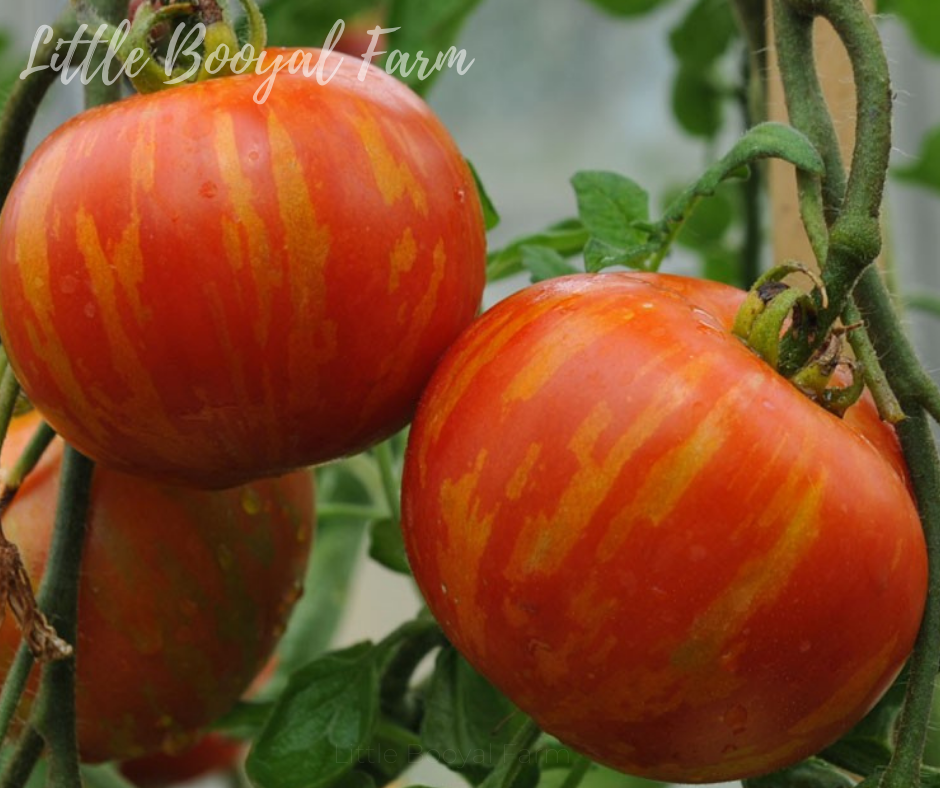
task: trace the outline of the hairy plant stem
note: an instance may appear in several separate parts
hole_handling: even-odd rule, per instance
[[[919,635],[911,660],[906,699],[900,715],[896,747],[889,766],[879,778],[879,788],[914,788],[918,782],[940,649],[940,462],[924,409],[925,401],[934,401],[933,386],[919,362],[893,308],[889,293],[873,263],[880,247],[879,213],[890,150],[891,95],[885,56],[872,21],[859,0],[774,0],[777,48],[791,122],[814,142],[827,165],[822,191],[826,221],[831,225],[829,251],[823,273],[831,303],[823,310],[823,326],[828,328],[847,307],[853,294],[872,344],[871,364],[880,359],[886,378],[905,417],[897,426],[924,528],[929,560],[929,594]],[[845,182],[837,138],[819,84],[811,52],[811,26],[815,15],[826,17],[843,41],[853,65],[857,97],[857,129],[851,174]]]
[[[18,172],[25,148],[27,137],[41,102],[48,90],[59,76],[59,72],[49,68],[39,71],[34,71],[25,78],[16,81],[4,107],[3,115],[0,119],[0,208],[4,203]],[[52,27],[53,31],[49,43],[39,46],[33,66],[49,65],[61,38],[68,39],[75,35],[78,25],[74,11],[70,9],[64,12]],[[83,58],[88,49],[85,44],[76,49],[76,60]]]
[[[35,766],[45,748],[45,741],[33,727],[28,726],[23,733],[16,749],[7,763],[0,778],[0,788],[21,788],[27,784]]]
[[[78,591],[81,562],[94,466],[93,462],[67,445],[63,456],[59,500],[50,550],[38,596],[40,604],[61,637],[74,646],[77,638]],[[49,788],[81,788],[77,743],[75,707],[75,658],[48,663],[44,666],[39,692],[29,720],[50,747]]]

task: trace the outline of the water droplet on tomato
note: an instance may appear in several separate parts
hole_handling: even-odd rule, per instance
[[[96,305],[92,302],[87,302],[83,310],[86,317],[90,319],[95,317],[96,313]]]
[[[442,593],[446,596],[448,592],[448,590],[446,584],[442,583],[441,585],[441,589]]]
[[[76,292],[78,285],[78,281],[73,275],[66,275],[60,279],[60,289],[62,293],[67,295]]]
[[[527,644],[527,650],[530,655],[534,655],[537,651],[549,652],[552,650],[550,645],[543,641],[536,639],[530,639]]]
[[[728,744],[723,748],[722,753],[724,755],[729,755],[737,751],[738,747],[733,744]]]
[[[260,153],[256,150],[250,150],[247,156],[248,160],[252,162],[257,162],[260,157]]]
[[[210,181],[205,181],[202,185],[199,190],[200,195],[206,198],[214,198],[218,192],[218,186],[214,183]]]
[[[466,190],[459,187],[455,189],[455,196],[458,202],[462,204],[466,202]]]
[[[243,492],[241,498],[241,504],[244,511],[250,515],[255,515],[261,512],[262,508],[262,502],[258,491],[252,487],[246,487]]]
[[[812,643],[808,640],[802,640],[799,645],[799,649],[800,653],[806,653],[810,651],[812,647]]]

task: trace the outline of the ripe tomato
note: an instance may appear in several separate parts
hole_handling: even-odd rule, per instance
[[[226,738],[218,734],[212,733],[206,735],[189,748],[177,754],[158,753],[149,755],[123,763],[120,768],[123,775],[140,788],[154,788],[188,782],[207,775],[232,769],[243,758],[245,747],[243,743]]]
[[[360,61],[346,56],[329,84],[281,70],[265,104],[252,99],[268,74],[222,78],[126,100],[84,113],[52,134],[26,164],[0,217],[0,335],[25,392],[58,432],[86,455],[117,469],[170,481],[220,488],[359,451],[405,426],[440,355],[477,313],[484,282],[485,239],[482,212],[470,170],[447,132],[426,105],[405,86],[374,68],[359,82]],[[342,56],[326,57],[326,77]]]
[[[181,751],[153,753],[120,763],[120,772],[139,788],[154,788],[188,782],[204,776],[234,769],[244,760],[248,747],[245,742],[229,738],[217,733],[207,733],[190,746]],[[270,659],[263,670],[255,678],[244,695],[248,700],[266,685],[277,669],[276,655]]]
[[[622,273],[565,277],[529,288],[486,312],[446,354],[424,395],[410,436],[403,487],[403,528],[414,576],[447,635],[472,663],[547,731],[600,762],[629,773],[675,782],[718,782],[771,771],[821,749],[857,722],[887,688],[909,654],[920,621],[926,590],[926,550],[893,431],[877,419],[871,399],[862,400],[843,421],[812,403],[728,331],[743,294],[726,286],[667,276]]]
[[[299,591],[310,547],[313,512],[312,476],[308,471],[218,492],[169,487],[101,468],[95,471],[79,598],[76,694],[79,746],[83,761],[125,759],[161,749],[178,750],[189,742],[196,731],[230,709],[269,657]],[[26,481],[4,517],[5,534],[19,547],[28,573],[37,584],[46,560],[57,494],[62,447],[58,438]],[[26,445],[36,418],[16,419],[0,456],[3,466],[8,468]],[[21,636],[12,616],[7,616],[0,627],[0,678],[7,672]]]

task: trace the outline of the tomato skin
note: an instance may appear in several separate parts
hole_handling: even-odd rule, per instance
[[[123,101],[84,113],[54,132],[26,164],[0,217],[0,334],[23,388],[56,430],[83,453],[113,468],[171,482],[218,488],[355,453],[400,429],[412,417],[419,395],[440,355],[477,312],[484,284],[485,244],[482,212],[471,172],[449,135],[427,106],[405,86],[374,68],[359,82],[360,60],[347,56],[328,85],[281,69],[264,105],[252,98],[269,73],[218,79]],[[291,55],[293,50],[269,50],[266,63]],[[335,53],[326,59],[325,76],[341,61]]]
[[[222,772],[235,767],[244,756],[245,744],[213,733],[206,735],[189,748],[177,754],[156,753],[126,762],[121,765],[121,773],[135,785],[145,788],[174,785],[178,783],[187,782],[213,773]]]
[[[89,525],[85,543],[79,601],[76,694],[79,746],[83,761],[123,760],[159,750],[178,751],[199,735],[197,731],[230,709],[266,662],[299,595],[310,547],[314,510],[312,474],[300,472],[223,491],[210,492],[164,485],[97,467],[93,481]],[[58,438],[26,481],[4,517],[4,532],[19,548],[33,584],[37,585],[47,558],[58,488],[63,443]],[[32,433],[35,416],[15,420],[0,456],[4,467],[10,467]],[[11,615],[0,625],[0,677],[8,670],[21,636]]]
[[[926,593],[926,550],[895,438],[866,397],[843,422],[808,400],[728,331],[744,294],[722,285],[661,275],[619,273],[565,277],[528,288],[486,312],[449,350],[428,385],[410,434],[403,486],[403,526],[410,562],[419,586],[446,634],[471,662],[548,732],[602,763],[629,773],[670,782],[720,782],[772,771],[824,748],[861,718],[900,671],[916,637]]]

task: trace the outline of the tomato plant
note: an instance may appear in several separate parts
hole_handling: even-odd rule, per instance
[[[0,216],[0,335],[23,388],[54,428],[83,453],[113,468],[174,482],[221,488],[359,451],[405,426],[437,358],[478,310],[484,279],[483,218],[472,174],[444,127],[421,100],[400,83],[375,68],[359,81],[360,61],[331,54],[324,73],[339,72],[327,83],[282,69],[263,105],[253,100],[268,74],[219,79],[122,101],[84,114],[54,132],[27,162]],[[293,53],[270,50],[268,63]]]
[[[706,161],[700,174],[676,173],[678,139],[649,150],[620,137],[626,124],[661,129],[656,106],[633,87],[632,48],[603,17],[566,18],[564,46],[537,17],[476,0],[263,0],[264,20],[254,0],[197,0],[84,0],[57,18],[50,41],[40,35],[0,117],[0,437],[16,405],[20,384],[71,445],[38,459],[53,432],[45,427],[0,477],[0,595],[11,613],[0,631],[0,669],[9,663],[0,697],[1,788],[123,786],[117,767],[85,761],[158,750],[123,773],[139,783],[179,778],[248,753],[233,776],[261,788],[369,788],[425,781],[410,765],[431,757],[477,788],[648,788],[650,779],[693,781],[744,778],[744,788],[897,788],[940,786],[940,771],[922,757],[940,651],[940,464],[929,420],[940,423],[940,391],[903,330],[896,299],[940,314],[935,297],[913,299],[882,247],[881,205],[891,148],[911,149],[903,134],[892,141],[888,64],[865,0],[591,0],[594,14],[650,18],[669,37],[670,67],[643,69],[646,82],[668,77],[673,116]],[[502,166],[520,188],[534,173],[522,159],[544,153],[556,167],[531,182],[548,185],[585,152],[604,166],[599,143],[608,131],[632,176],[666,180],[648,191],[626,174],[594,168],[571,177],[576,214],[520,229],[513,219],[540,215],[538,196],[512,191],[500,249],[484,245],[500,217],[437,116],[420,100],[438,73],[475,64],[477,81],[445,77],[437,109],[486,172]],[[87,60],[86,112],[52,133],[16,177],[33,118],[65,50]],[[244,44],[262,50],[266,31],[275,44],[263,58],[324,59],[318,74],[210,72],[207,58]],[[849,83],[810,55],[819,15],[849,55],[855,111],[821,101],[817,77]],[[136,44],[150,62],[127,86],[92,70],[104,57],[79,31],[131,17],[130,37],[110,42],[125,67]],[[353,594],[370,623],[333,638],[364,555],[403,580],[404,598],[369,579]],[[317,463],[317,543],[303,577],[309,591],[283,625],[303,563],[311,503],[308,472],[277,477],[306,463]],[[476,318],[485,274],[490,282],[528,273],[532,285]],[[378,20],[389,29],[373,62],[409,86],[338,52],[367,49],[353,34]],[[277,671],[261,695],[235,699],[281,631]],[[921,34],[940,18],[926,3],[884,1]],[[910,182],[937,186],[933,139],[914,165],[895,171]],[[766,176],[766,158],[797,171],[791,203]],[[324,44],[341,15],[348,25],[334,55],[292,47]],[[774,265],[766,252],[764,192],[774,201]],[[857,122],[851,167],[842,162],[844,114]],[[457,35],[474,9],[487,5],[466,44]],[[205,39],[181,53],[172,40],[203,28]],[[692,270],[743,289],[660,273]],[[784,101],[770,100],[768,74],[780,71]],[[501,127],[516,135],[519,147],[498,145]],[[164,82],[197,65],[184,86]]]
[[[428,604],[453,644],[545,730],[590,757],[628,773],[681,782],[715,782],[769,772],[824,748],[856,723],[886,690],[908,656],[920,623],[926,588],[926,551],[895,437],[866,398],[842,421],[809,400],[729,332],[742,292],[726,286],[664,275],[603,273],[556,279],[520,292],[488,311],[448,352],[428,387],[411,431],[403,484],[403,528],[412,568]]]
[[[78,641],[87,657],[78,663],[76,697],[80,753],[85,761],[124,759],[160,749],[177,750],[191,742],[197,731],[230,709],[267,660],[298,596],[312,536],[313,488],[311,475],[306,471],[219,492],[170,487],[101,468],[94,479],[79,601]],[[56,441],[30,475],[4,517],[4,531],[19,547],[29,574],[37,583],[47,558],[62,452],[61,441]],[[36,417],[14,420],[0,458],[8,469],[31,436]],[[11,615],[0,625],[0,674],[7,671],[21,636]]]

